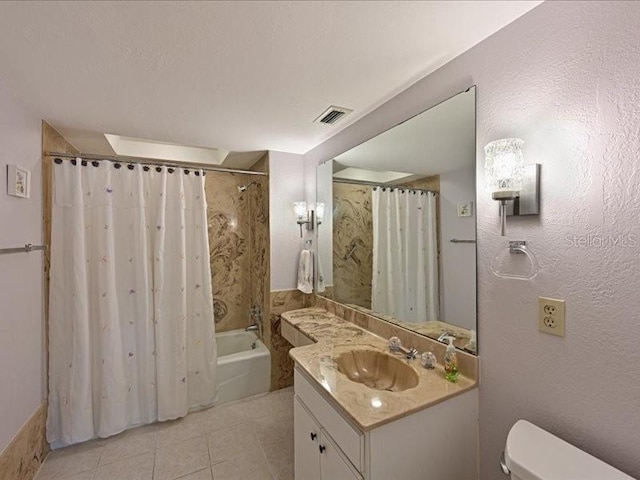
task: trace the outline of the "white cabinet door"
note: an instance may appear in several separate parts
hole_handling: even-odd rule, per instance
[[[321,480],[321,472],[319,448],[321,431],[320,433],[320,428],[297,396],[294,399],[294,435],[295,443],[294,447],[295,457],[295,480]]]
[[[362,480],[362,476],[354,470],[349,461],[344,458],[343,455],[328,435],[323,431],[320,438],[320,443],[318,448],[320,452],[320,467],[322,480]]]

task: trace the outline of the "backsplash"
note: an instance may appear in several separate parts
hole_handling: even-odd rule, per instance
[[[282,312],[313,306],[315,299],[315,295],[311,294],[305,294],[297,290],[271,291],[271,304],[268,328],[265,329],[265,342],[271,353],[271,390],[275,390],[288,387],[293,385],[293,361],[289,356],[289,351],[293,346],[281,336],[281,316]]]
[[[47,403],[44,401],[38,409],[20,430],[9,444],[0,455],[0,478],[4,480],[31,480],[35,475],[50,450],[45,437],[45,428],[47,412]]]

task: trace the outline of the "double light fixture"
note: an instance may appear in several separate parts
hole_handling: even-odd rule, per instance
[[[300,201],[293,204],[296,221],[300,228],[300,236],[302,239],[303,233],[302,225],[306,225],[306,229],[312,231],[317,226],[321,225],[324,215],[324,203],[316,203],[316,211],[307,209],[307,205],[305,201]]]

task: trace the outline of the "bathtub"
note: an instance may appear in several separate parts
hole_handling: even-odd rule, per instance
[[[218,392],[215,402],[217,404],[233,401],[270,391],[270,353],[266,346],[259,340],[255,332],[247,332],[243,330],[233,330],[224,332],[216,333]]]

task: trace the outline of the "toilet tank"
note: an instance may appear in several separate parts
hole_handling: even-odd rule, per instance
[[[511,429],[508,435],[504,455],[504,463],[510,473],[512,480],[636,480],[631,477],[525,420],[519,420]]]

